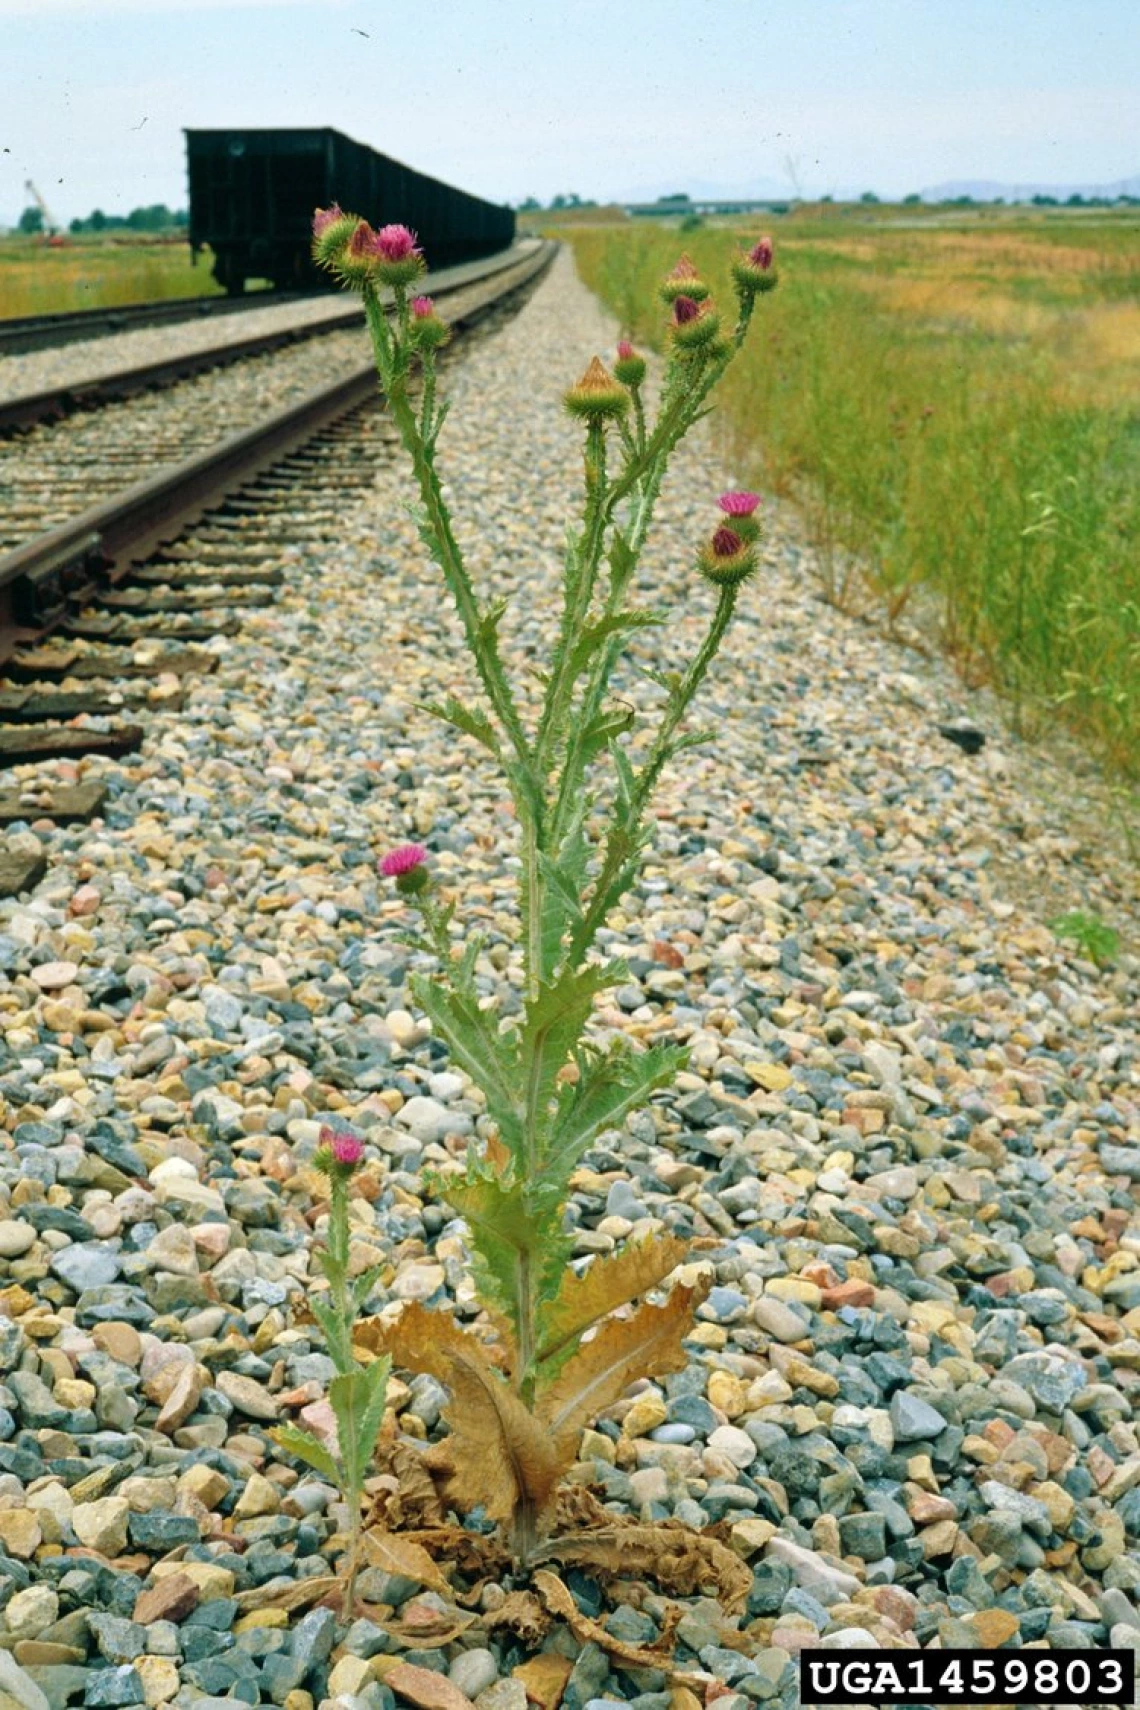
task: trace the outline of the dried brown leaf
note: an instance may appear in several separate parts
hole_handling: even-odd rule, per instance
[[[396,1480],[396,1491],[381,1490],[376,1495],[369,1519],[383,1530],[405,1532],[408,1528],[442,1525],[446,1522],[446,1509],[440,1493],[440,1484],[446,1480],[437,1477],[435,1466],[425,1451],[406,1442],[386,1430],[381,1439],[376,1458],[379,1469]]]
[[[703,1684],[700,1678],[684,1674],[661,1650],[628,1644],[618,1639],[600,1623],[582,1614],[569,1589],[557,1575],[548,1570],[540,1569],[533,1574],[533,1581],[536,1589],[550,1613],[566,1621],[575,1637],[583,1644],[592,1642],[606,1651],[616,1660],[631,1667],[657,1669],[672,1675],[682,1682]]]
[[[687,1360],[682,1341],[691,1328],[695,1309],[707,1295],[709,1284],[704,1279],[695,1286],[678,1285],[663,1305],[644,1304],[629,1318],[608,1320],[566,1365],[553,1385],[541,1396],[537,1410],[561,1458],[568,1463],[574,1458],[582,1429],[601,1412],[617,1400],[634,1380],[684,1369]]]
[[[410,1649],[438,1649],[453,1642],[475,1623],[477,1617],[451,1607],[445,1612],[420,1604],[404,1605],[400,1622],[387,1621],[382,1623],[385,1632],[397,1643]]]
[[[665,1592],[683,1596],[715,1595],[729,1614],[743,1610],[752,1586],[752,1572],[735,1552],[716,1539],[671,1520],[651,1526],[635,1522],[614,1524],[610,1515],[611,1526],[585,1531],[582,1535],[554,1538],[539,1548],[538,1557],[581,1568],[602,1581],[641,1576],[651,1579]]]
[[[673,1235],[664,1235],[631,1244],[612,1256],[596,1259],[581,1275],[568,1268],[557,1296],[546,1312],[538,1360],[545,1361],[613,1311],[653,1289],[688,1256],[688,1244]]]
[[[483,1624],[489,1633],[505,1630],[514,1634],[528,1650],[536,1648],[546,1636],[552,1625],[551,1616],[535,1594],[528,1591],[512,1591],[506,1595],[504,1602],[498,1609],[484,1614]]]
[[[400,1576],[430,1587],[446,1598],[452,1596],[451,1587],[432,1558],[424,1548],[405,1537],[375,1530],[370,1530],[364,1533],[364,1548],[369,1564],[390,1574]]]
[[[569,1459],[563,1459],[545,1426],[528,1411],[489,1361],[481,1344],[445,1313],[430,1311],[414,1302],[390,1328],[386,1347],[396,1362],[411,1370],[431,1373],[452,1392],[445,1414],[452,1430],[448,1445],[454,1471],[447,1487],[450,1499],[465,1510],[482,1504],[492,1520],[508,1522],[527,1512],[538,1527],[551,1507],[554,1491]]]
[[[265,1592],[260,1588],[238,1593],[236,1599],[239,1611],[267,1608],[277,1609],[292,1612],[318,1602],[324,1597],[342,1588],[342,1581],[336,1576],[314,1576],[275,1591]]]

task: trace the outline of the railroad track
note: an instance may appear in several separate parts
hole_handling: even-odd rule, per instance
[[[167,325],[187,321],[213,320],[234,313],[303,301],[312,293],[281,293],[265,291],[238,298],[223,296],[173,298],[158,302],[129,304],[23,317],[10,317],[0,320],[0,355],[26,354],[146,327]]]
[[[336,539],[346,496],[369,488],[385,444],[396,436],[385,414],[359,327],[350,334],[354,357],[330,381],[307,387],[274,410],[171,460],[146,480],[121,485],[131,446],[114,465],[118,489],[44,529],[29,517],[28,537],[0,559],[0,768],[97,756],[119,757],[137,750],[146,735],[140,711],[178,708],[188,679],[217,665],[207,643],[241,628],[241,611],[272,602],[281,579],[281,541]],[[487,267],[456,269],[431,279],[433,292],[461,338],[515,307],[549,266],[555,246],[545,245]],[[54,781],[41,773],[7,787],[0,769],[0,826],[46,818],[59,824],[95,816],[106,792],[99,780]],[[21,843],[0,856],[0,894],[14,894],[39,882],[45,858]],[[73,423],[36,431],[49,444]]]
[[[72,376],[55,384],[6,397],[0,395],[0,437],[167,386],[291,346],[306,344],[315,338],[342,333],[363,324],[359,306],[341,294],[328,296],[317,294],[303,301],[323,311],[245,336],[238,331],[204,346],[190,347],[153,359],[83,377]],[[484,278],[512,265],[512,250],[484,260],[444,270],[433,277],[436,291],[448,291],[465,280]],[[280,307],[280,300],[260,307]]]

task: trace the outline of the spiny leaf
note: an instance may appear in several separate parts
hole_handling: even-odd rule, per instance
[[[585,668],[595,652],[609,640],[622,639],[640,630],[662,625],[665,620],[664,613],[647,610],[627,610],[610,613],[583,628],[570,654],[568,667],[572,677],[576,678]]]
[[[524,1184],[506,1182],[502,1177],[480,1172],[478,1160],[472,1160],[465,1175],[440,1181],[439,1196],[452,1204],[470,1224],[477,1276],[489,1304],[507,1316],[514,1336],[518,1335],[520,1304],[517,1294],[522,1260],[529,1254],[538,1270],[533,1285],[539,1306],[557,1293],[573,1244],[563,1232],[561,1219],[566,1186],[562,1179]]]
[[[611,1312],[655,1288],[669,1273],[684,1261],[689,1249],[686,1242],[670,1234],[629,1244],[619,1253],[594,1260],[581,1275],[569,1269],[564,1275],[561,1289],[545,1316],[543,1337],[538,1352],[539,1362],[545,1362]]]
[[[549,1166],[555,1172],[572,1166],[595,1138],[606,1129],[617,1127],[629,1111],[641,1105],[656,1088],[671,1083],[688,1058],[684,1047],[660,1045],[639,1052],[623,1040],[602,1057],[592,1052],[580,1052],[578,1084],[563,1089],[551,1139]]]
[[[367,1366],[363,1373],[366,1401],[358,1423],[358,1450],[360,1457],[362,1475],[370,1463],[383,1422],[391,1367],[390,1357],[384,1357]]]
[[[615,528],[612,535],[608,556],[613,589],[619,592],[625,587],[636,565],[637,558],[628,540],[621,530]]]
[[[536,1220],[528,1208],[523,1187],[518,1183],[510,1184],[476,1173],[477,1165],[471,1165],[465,1175],[448,1177],[439,1187],[439,1193],[470,1225],[477,1257],[478,1283],[491,1304],[499,1308],[508,1318],[517,1335],[519,1304],[516,1295],[520,1258],[525,1252],[540,1251],[550,1214]]]
[[[673,740],[670,744],[667,751],[667,761],[671,760],[680,753],[703,745],[713,740],[720,734],[716,727],[706,727],[680,736]]]
[[[545,882],[542,913],[542,977],[549,977],[558,962],[563,938],[567,930],[577,925],[581,918],[581,892],[585,876],[586,846],[578,826],[576,839],[568,842],[557,862],[543,852],[539,853],[539,867]]]
[[[609,751],[617,776],[617,790],[616,803],[620,817],[628,824],[633,820],[636,783],[632,766],[626,753],[615,740],[609,743]]]
[[[496,757],[500,758],[500,748],[494,728],[486,716],[474,708],[466,706],[453,696],[449,696],[442,703],[432,702],[415,703],[423,710],[476,739]]]
[[[288,1453],[304,1461],[335,1485],[340,1484],[340,1472],[333,1456],[326,1446],[305,1430],[290,1424],[271,1428],[270,1434],[274,1441]]]
[[[629,1319],[609,1319],[564,1368],[556,1381],[541,1398],[538,1410],[562,1456],[576,1452],[581,1430],[599,1413],[619,1399],[632,1381],[683,1369],[687,1362],[682,1340],[691,1331],[695,1310],[708,1293],[709,1284],[703,1281],[695,1286],[677,1285],[664,1305],[643,1304]]]
[[[541,984],[537,996],[527,1004],[520,1041],[520,1060],[528,1066],[526,1093],[526,1123],[541,1144],[551,1124],[551,1109],[557,1076],[581,1034],[597,995],[625,978],[626,971],[622,963],[612,962],[578,968],[570,967],[554,979]]]
[[[565,1465],[543,1425],[531,1415],[493,1367],[479,1343],[446,1314],[429,1311],[416,1303],[408,1306],[390,1331],[389,1343],[393,1358],[409,1369],[433,1374],[452,1392],[445,1415],[453,1431],[449,1442],[454,1470],[449,1495],[465,1510],[483,1504],[490,1519],[509,1523],[521,1511],[529,1511],[539,1525],[547,1513]]]
[[[484,647],[489,647],[494,651],[497,647],[497,635],[498,627],[510,603],[506,597],[501,597],[484,608],[478,619],[477,632],[479,643]]]
[[[452,990],[440,984],[439,980],[416,976],[411,982],[414,998],[430,1019],[434,1029],[447,1043],[453,1060],[484,1091],[489,1112],[512,1151],[522,1145],[521,1099],[516,1079],[518,1056],[514,1036],[501,1036],[495,1030],[495,1017],[480,1009],[474,990]]]
[[[604,749],[608,747],[614,738],[628,730],[632,724],[635,716],[632,707],[621,706],[604,708],[587,727],[581,738],[581,762],[583,766],[587,765]]]

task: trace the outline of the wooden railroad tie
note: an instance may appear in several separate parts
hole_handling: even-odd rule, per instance
[[[77,785],[20,786],[0,790],[0,825],[9,825],[16,822],[49,819],[58,825],[88,822],[102,812],[107,796],[106,785],[101,782],[85,782]]]
[[[4,665],[4,675],[15,682],[30,682],[68,678],[91,680],[122,678],[136,679],[172,675],[183,677],[209,674],[217,669],[217,656],[198,650],[188,649],[168,651],[143,659],[125,657],[118,654],[87,653],[74,649],[46,647],[18,653]]]
[[[145,734],[139,725],[121,725],[109,731],[97,731],[79,727],[51,725],[29,725],[0,728],[0,768],[18,764],[56,758],[74,758],[94,755],[115,758],[137,751]]]

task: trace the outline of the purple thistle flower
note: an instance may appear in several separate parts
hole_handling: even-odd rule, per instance
[[[760,504],[760,495],[745,491],[730,491],[722,494],[718,500],[719,508],[727,515],[734,518],[751,516]]]
[[[421,257],[422,252],[417,243],[416,234],[403,224],[390,224],[380,228],[374,235],[374,252],[380,259],[390,262],[398,262]]]
[[[626,339],[620,339],[617,345],[617,357],[621,360],[627,360],[633,357],[635,353],[634,348],[630,340]]]
[[[433,299],[425,294],[412,299],[410,304],[411,312],[416,319],[428,319],[435,314]]]
[[[379,864],[380,873],[386,877],[398,877],[412,871],[427,860],[427,849],[415,844],[409,844],[397,847],[384,856]]]
[[[320,1136],[321,1143],[329,1149],[333,1163],[347,1169],[353,1169],[362,1161],[364,1154],[364,1143],[358,1136],[346,1131],[336,1131],[327,1126],[322,1128]]]
[[[749,260],[751,264],[762,271],[767,271],[772,267],[774,259],[774,248],[772,240],[769,236],[763,236],[754,246],[749,253]]]
[[[673,310],[674,320],[677,325],[684,325],[692,322],[697,319],[700,313],[699,304],[692,298],[683,294],[673,301]]]

